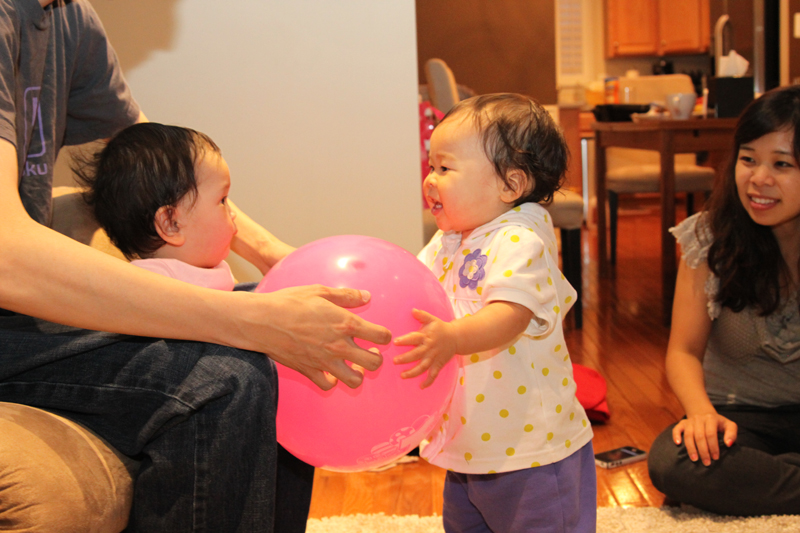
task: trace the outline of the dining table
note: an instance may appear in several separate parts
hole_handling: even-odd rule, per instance
[[[610,146],[658,151],[660,155],[661,261],[663,322],[667,325],[671,322],[673,300],[677,271],[676,242],[668,230],[675,225],[675,154],[705,152],[712,154],[711,161],[721,161],[733,148],[733,132],[738,118],[694,118],[679,120],[667,119],[646,120],[638,122],[594,122],[592,126],[595,140],[595,177],[596,181],[598,265],[600,276],[610,277],[613,271],[608,257],[606,227],[606,178],[607,166],[606,151]],[[718,171],[716,183],[720,178]]]

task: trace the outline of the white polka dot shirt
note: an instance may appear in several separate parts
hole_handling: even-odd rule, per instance
[[[526,331],[506,345],[485,352],[461,356],[463,366],[452,401],[438,428],[423,445],[421,455],[433,464],[458,472],[480,474],[512,471],[556,462],[569,456],[591,440],[592,430],[584,411],[576,398],[571,362],[563,336],[562,319],[575,301],[576,293],[558,269],[558,250],[552,223],[546,210],[538,204],[527,203],[511,210],[476,230],[463,242],[460,233],[439,231],[418,256],[436,274],[453,304],[456,318],[476,313],[483,305],[493,301],[506,301],[524,305],[535,314]]]

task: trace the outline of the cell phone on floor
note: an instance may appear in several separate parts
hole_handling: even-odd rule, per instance
[[[624,446],[615,449],[595,454],[595,461],[598,466],[608,469],[644,460],[647,456],[647,452],[632,446]]]

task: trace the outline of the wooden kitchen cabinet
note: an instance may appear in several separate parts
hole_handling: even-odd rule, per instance
[[[650,0],[606,0],[607,57],[633,56],[642,55],[657,55],[659,30],[658,25],[658,3]]]
[[[644,56],[655,56],[704,53],[708,51],[710,39],[710,13],[709,0],[606,0],[607,57]]]

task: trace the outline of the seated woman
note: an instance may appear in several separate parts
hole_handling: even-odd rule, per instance
[[[800,278],[800,86],[772,90],[753,102],[741,115],[734,134],[735,148],[723,183],[714,191],[708,209],[684,221],[672,230],[682,247],[666,363],[668,381],[686,412],[685,418],[665,430],[653,443],[648,461],[652,483],[669,497],[711,512],[733,515],[800,514],[800,314],[798,298]]]

